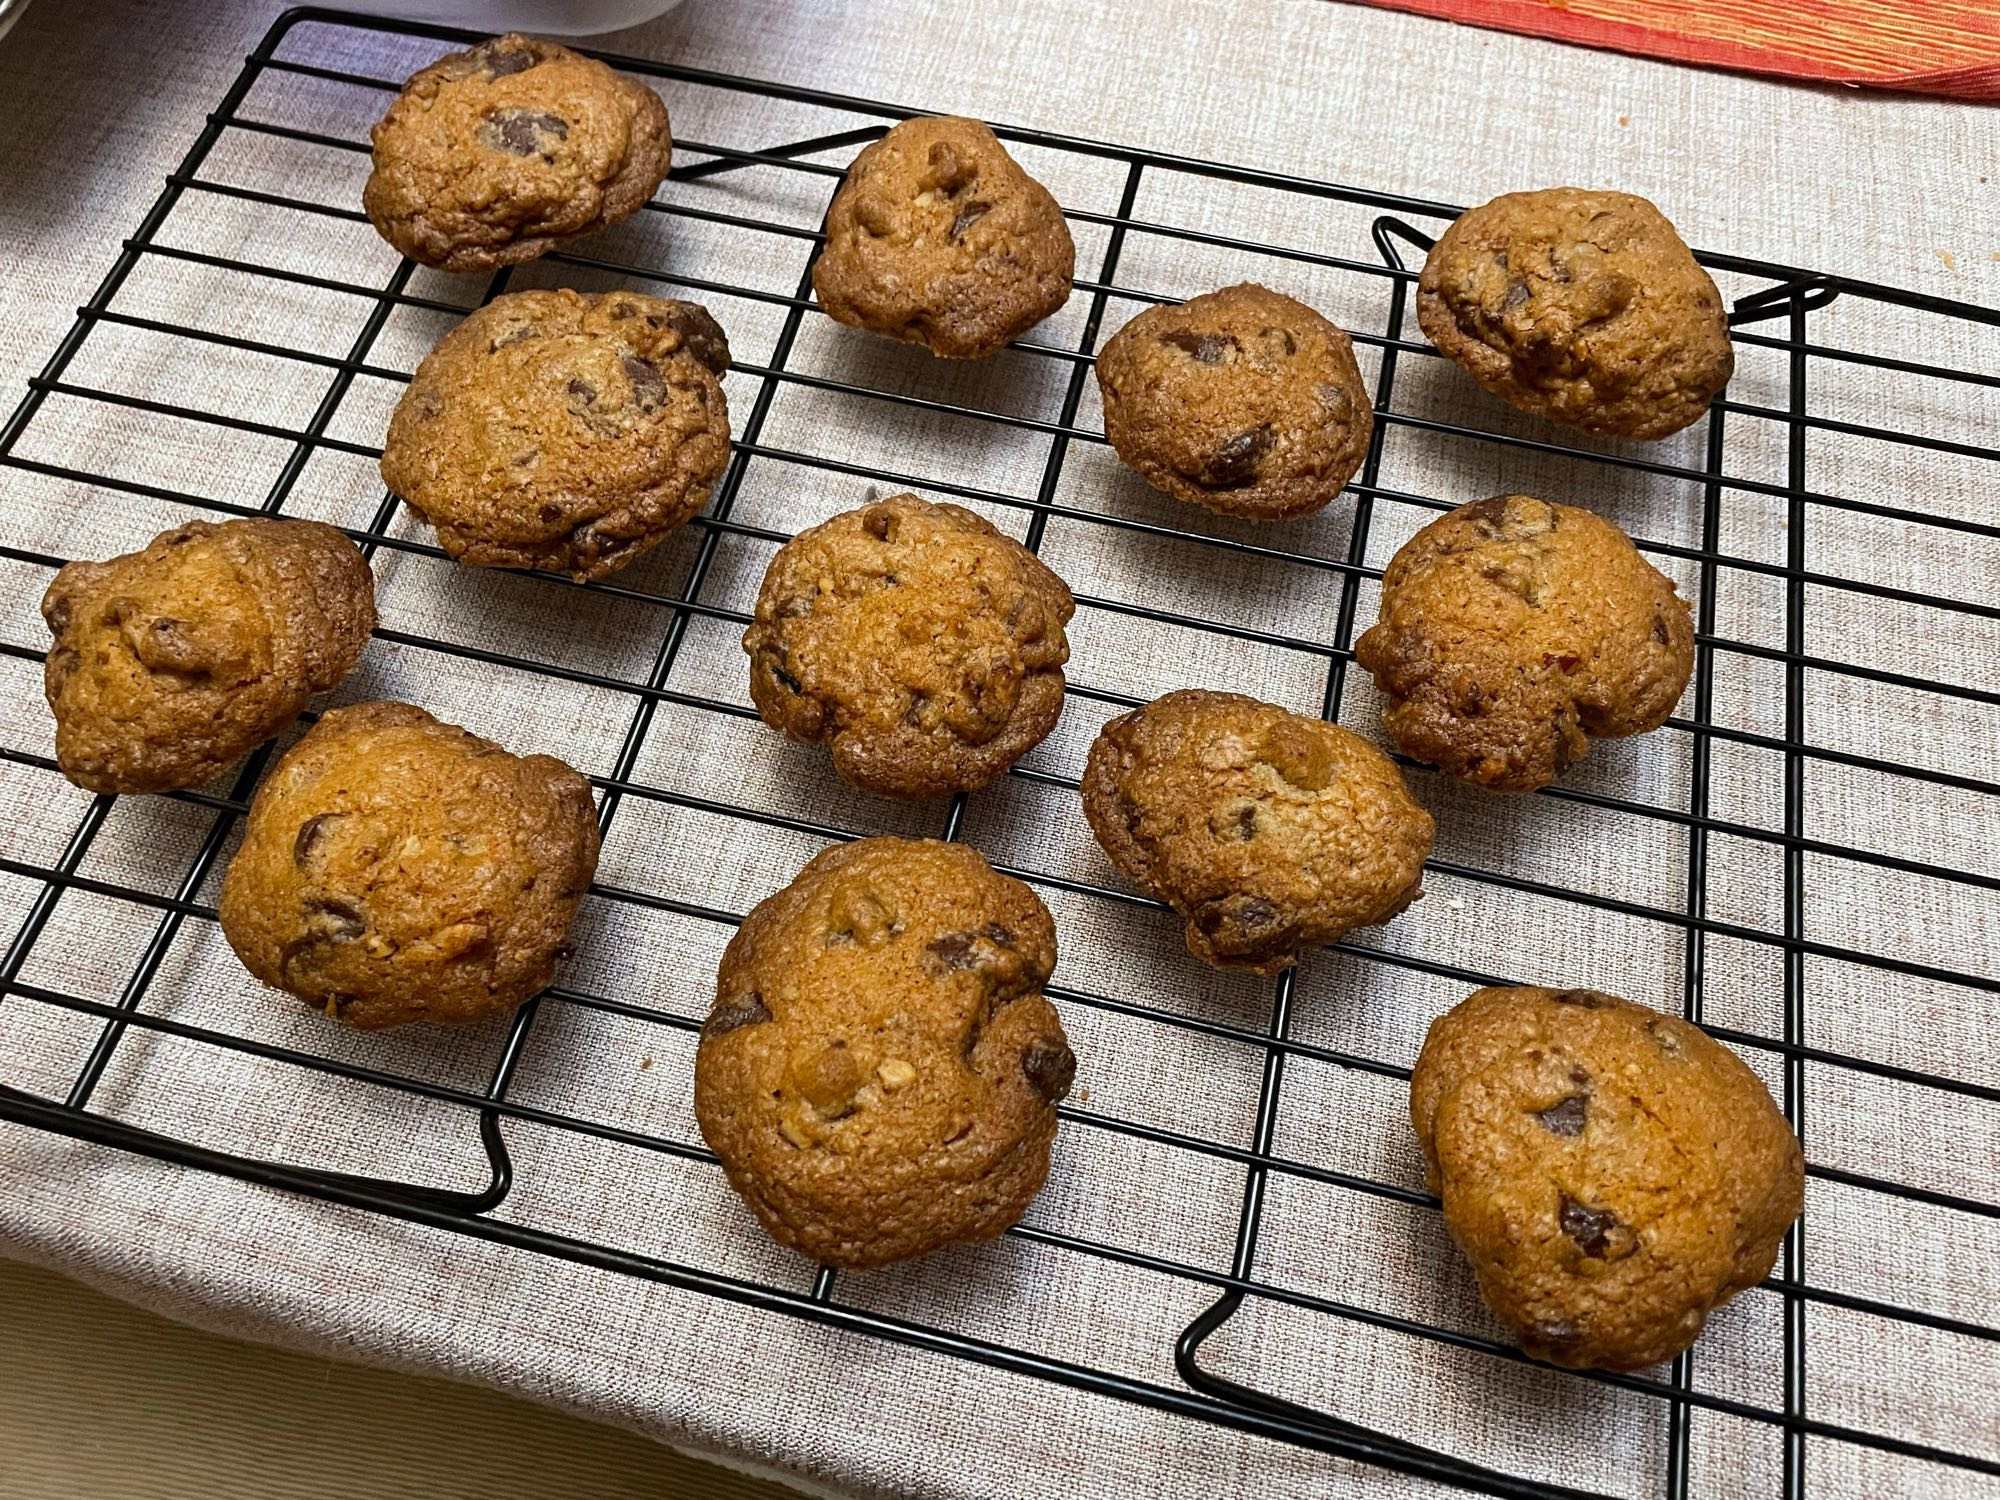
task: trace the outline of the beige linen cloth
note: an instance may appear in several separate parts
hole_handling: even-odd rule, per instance
[[[1303,0],[1104,7],[696,2],[614,50],[1454,203],[1554,181],[1620,186],[1655,197],[1697,245],[2000,303],[1993,186],[2000,115],[1955,104],[1793,88]],[[483,1383],[843,1491],[927,1496],[1372,1494],[1409,1481],[1276,1442],[713,1299],[0,1126],[0,1247],[213,1330]],[[1293,1037],[1406,1068],[1429,1021],[1467,988],[1427,967],[1603,988],[1669,1006],[1699,956],[1709,1022],[1782,1037],[1784,949],[1754,936],[1683,936],[1691,854],[1684,824],[1566,800],[1488,798],[1417,775],[1445,864],[1414,911],[1363,942],[1411,964],[1324,953],[1298,971]],[[1117,468],[1087,382],[1058,488],[1041,551],[1081,595],[1216,621],[1229,636],[1085,605],[1073,629],[1072,703],[1030,770],[970,799],[962,833],[997,862],[1060,880],[1117,887],[1064,786],[1113,701],[1201,683],[1316,711],[1326,688],[1354,507],[1273,531],[1188,514]],[[275,12],[225,0],[202,8],[38,6],[0,54],[10,100],[3,372],[11,395],[54,345]],[[1661,1493],[1670,1459],[1664,1402],[1365,1322],[1253,1298],[1204,1355],[1228,1377],[1532,1479],[1636,1496]],[[405,696],[485,734],[610,775],[671,614],[655,604],[383,549],[375,559],[385,632],[337,700]],[[1033,1227],[1214,1273],[1230,1267],[1264,1053],[1246,1041],[1072,1000],[1079,1092]],[[883,472],[1015,498],[1035,495],[1074,361],[1024,354],[950,367],[804,316],[789,369],[1029,419],[1013,427],[777,382],[732,520],[784,534],[862,500]],[[1990,460],[1816,428],[1807,442],[1812,490],[1969,521],[1969,531],[1821,505],[1805,512],[1806,567],[1919,597],[1806,587],[1806,653],[1990,691],[2000,644],[1994,619],[1927,608],[1925,596],[1994,603],[2000,566]],[[114,1051],[91,1107],[133,1123],[288,1162],[464,1188],[484,1175],[468,1112],[135,1028]],[[835,1284],[837,1301],[1173,1387],[1172,1338],[1215,1294],[1190,1277],[1013,1237]],[[131,548],[187,507],[35,471],[36,463],[257,507],[284,473],[293,442],[58,394],[0,469],[0,541],[66,558]],[[339,359],[374,303],[204,265],[210,254],[381,288],[397,262],[364,224],[191,191],[158,230],[112,310]],[[802,1291],[813,1271],[764,1241],[711,1165],[562,1128],[509,1124],[517,1180],[496,1218]],[[1254,1276],[1268,1285],[1484,1337],[1498,1333],[1431,1209],[1283,1171],[1271,1177]],[[1806,1415],[2000,1462],[2000,1363],[1993,1340],[1808,1301]],[[1646,541],[1690,596],[1700,585],[1701,485],[1392,424],[1364,556],[1376,568],[1430,512],[1396,495],[1463,500],[1507,488],[1594,506]],[[1989,1327],[2000,1283],[2000,1222],[1819,1176],[1810,1183],[1803,1274],[1811,1287]],[[2000,1174],[2000,1109],[1975,1097],[1813,1062],[1802,1070],[1806,1151],[1816,1166],[1992,1204]],[[202,916],[183,922],[145,990],[145,1013],[462,1088],[482,1088],[503,1033],[347,1035],[257,989]],[[939,834],[946,809],[861,799],[751,719],[660,700],[630,780],[861,833]],[[538,1014],[509,1098],[652,1137],[690,1143],[688,1031],[553,1001]],[[1995,992],[1807,954],[1802,1042],[1837,1053],[1990,1084]],[[1806,852],[1806,938],[1995,980],[2000,901],[1980,885]],[[819,839],[632,793],[611,821],[600,885],[736,914],[788,880]],[[1194,966],[1161,913],[1050,884],[1066,989],[1257,1033],[1269,1024],[1272,984]],[[694,218],[650,214],[579,249],[768,296],[702,291],[745,365],[727,383],[738,435],[755,409],[810,241]],[[322,406],[331,368],[113,324],[96,330],[66,380],[300,431]],[[1993,799],[1976,791],[1811,757],[1801,803],[1808,838],[1994,877]],[[1991,782],[2000,712],[1975,699],[1815,669],[1804,675],[1805,730],[1814,746]],[[1273,1153],[1312,1168],[1421,1189],[1399,1078],[1299,1057],[1286,1065]],[[727,924],[609,897],[588,901],[564,987],[683,1017],[703,1013]],[[1251,277],[1304,297],[1359,333],[1389,334],[1389,281],[1357,270],[1133,233],[1115,284],[1164,297]],[[1371,209],[1149,170],[1136,217],[1371,263]],[[1784,732],[1782,577],[1719,570],[1713,684],[1716,722],[1758,737]],[[1991,448],[2000,438],[1991,391],[1857,364],[1812,365],[1813,414]],[[113,1003],[161,918],[157,907],[69,890],[20,981]],[[382,498],[371,455],[401,384],[364,373],[342,394],[283,509],[365,528]],[[215,825],[210,807],[125,798],[94,839],[81,876],[171,895]],[[232,128],[201,169],[204,180],[351,208],[365,157]],[[1715,1318],[1692,1366],[1697,1391],[1769,1408],[1783,1400],[1782,1297],[1758,1289]],[[2000,371],[1994,330],[1844,301],[1812,318],[1814,339],[1963,369]],[[704,87],[667,86],[679,139],[756,148],[845,128],[853,117]],[[1989,1476],[1809,1435],[1805,1480],[1823,1495],[1993,1495]],[[100,1023],[18,995],[0,999],[0,1082],[63,1095]],[[1776,1494],[1785,1457],[1774,1426],[1697,1408],[1688,1455],[1696,1495]],[[1707,917],[1761,935],[1783,931],[1783,851],[1768,839],[1708,838]],[[772,168],[667,187],[666,202],[810,230],[832,179]],[[1673,729],[1592,752],[1574,786],[1681,810],[1696,739]],[[7,857],[53,865],[89,802],[46,770],[0,763]],[[1097,282],[1125,176],[1117,161],[1022,148],[1077,220],[1080,281]],[[384,94],[272,72],[244,100],[243,117],[358,140]],[[1750,742],[1715,740],[1710,816],[1782,830],[1785,756]],[[1414,353],[1396,371],[1395,411],[1527,438],[1547,435]],[[745,702],[738,624],[696,615],[666,685],[677,697]],[[1711,541],[1731,557],[1782,566],[1790,523],[1781,498],[1726,488]],[[280,55],[399,78],[436,47],[312,25]],[[747,608],[772,543],[723,533],[698,594],[715,611]],[[36,663],[0,659],[0,736],[15,750],[49,750]],[[1754,484],[1786,481],[1786,424],[1732,411],[1724,468]],[[402,306],[367,345],[370,366],[407,372],[451,317]],[[40,649],[43,566],[3,562],[4,641]],[[694,527],[615,581],[656,596],[684,590],[704,533]],[[1787,357],[1746,343],[1732,400],[1783,411]],[[1088,513],[1277,546],[1295,563],[1093,522]],[[1075,349],[1091,300],[1083,290],[1034,342]],[[1341,721],[1378,734],[1373,688],[1349,674]],[[420,273],[409,290],[464,306],[486,283]],[[512,284],[605,284],[588,267],[540,264]],[[40,885],[6,875],[0,898],[10,936]],[[482,663],[433,640],[566,668],[565,677]],[[1700,466],[1701,428],[1646,454]],[[1113,296],[1106,333],[1144,303]],[[981,506],[1019,535],[1029,512]],[[1745,1055],[1779,1087],[1775,1053]]]

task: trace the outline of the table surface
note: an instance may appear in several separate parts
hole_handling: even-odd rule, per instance
[[[1080,0],[974,7],[933,0],[800,4],[779,0],[693,0],[664,21],[603,42],[617,51],[1459,203],[1551,180],[1620,186],[1658,198],[1693,244],[2000,304],[2000,241],[1990,174],[2000,157],[2000,112],[1937,101],[1787,85],[1642,61],[1318,0],[1165,0],[1159,5],[1103,7]],[[106,0],[101,5],[36,5],[0,49],[0,83],[13,103],[10,147],[0,160],[11,274],[0,285],[0,386],[13,393],[44,358],[280,6],[261,0],[177,6]],[[306,1218],[235,1185],[203,1182],[199,1197],[143,1164],[51,1150],[11,1128],[0,1133],[0,1249],[70,1268],[101,1287],[211,1327],[414,1368],[450,1367],[556,1404],[604,1409],[622,1424],[702,1442],[736,1441],[735,1412],[619,1404],[617,1381],[593,1367],[548,1382],[501,1359],[474,1363],[429,1325],[342,1304],[337,1287],[303,1283],[270,1255]],[[163,1392],[203,1412],[229,1412],[242,1442],[268,1454],[295,1419],[290,1403],[256,1396],[317,1374],[344,1403],[412,1422],[392,1464],[414,1491],[460,1461],[425,1456],[425,1431],[531,1431],[603,1483],[604,1495],[667,1487],[672,1466],[649,1469],[624,1435],[587,1436],[559,1419],[407,1382],[254,1351],[228,1355],[207,1335],[172,1336],[153,1320],[116,1314],[34,1272],[8,1272],[0,1310],[26,1337],[48,1322],[48,1360],[81,1384],[1,1377],[0,1422],[16,1424],[44,1464],[102,1462],[92,1480],[64,1468],[29,1469],[18,1491],[114,1493],[114,1476],[147,1473],[165,1447],[172,1471],[195,1475],[203,1423],[161,1424]],[[1008,1493],[1009,1451],[938,1477],[885,1411],[880,1451],[775,1423],[759,1433],[764,1452],[824,1481],[952,1495]],[[91,1422],[89,1448],[53,1440],[69,1412],[91,1412],[87,1368],[139,1347],[185,1375],[130,1387],[129,1422]],[[1205,1493],[1262,1451],[1206,1432],[1146,1478],[1160,1493]],[[328,1422],[310,1494],[389,1493],[377,1467],[355,1465]],[[1112,1494],[1128,1479],[1113,1456],[1078,1457],[1077,1493]],[[380,1226],[346,1223],[348,1241],[392,1268],[402,1242]],[[1329,1493],[1365,1493],[1394,1483],[1372,1472],[1318,1467]],[[184,1217],[207,1232],[201,1266],[176,1264],[172,1245]],[[1063,1405],[1066,1420],[1126,1421],[1129,1413],[1080,1401]],[[24,1461],[0,1432],[0,1489]],[[817,1339],[808,1370],[841,1369]],[[492,1311],[467,1304],[450,1311],[470,1327]],[[457,1253],[413,1236],[419,1258]],[[93,1195],[97,1168],[123,1191]]]
[[[222,1338],[170,1322],[48,1271],[0,1260],[0,1500],[335,1500],[349,1496],[380,1500],[544,1500],[797,1500],[800,1491],[697,1461],[657,1443],[478,1387],[402,1374]]]

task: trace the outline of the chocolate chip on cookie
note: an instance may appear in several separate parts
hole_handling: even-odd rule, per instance
[[[156,536],[143,550],[102,562],[72,562],[60,570],[45,594],[41,609],[54,639],[45,664],[45,692],[55,717],[57,762],[70,781],[97,792],[155,792],[199,785],[290,724],[313,694],[335,687],[355,665],[376,623],[372,577],[366,560],[340,532],[320,522],[258,517],[215,523],[192,521]]]
[[[996,874],[976,852],[960,844],[876,838],[828,849],[750,913],[723,955],[716,1002],[703,1028],[695,1064],[695,1114],[730,1181],[774,1238],[825,1265],[869,1267],[997,1235],[1018,1220],[1047,1177],[1058,1102],[1067,1094],[1077,1066],[1053,1006],[1040,992],[1056,963],[1055,933],[1048,911],[1024,884]]]
[[[1185,917],[1188,950],[1209,964],[1275,973],[1296,963],[1301,949],[1335,943],[1355,928],[1387,921],[1418,898],[1434,821],[1411,797],[1394,762],[1371,745],[1337,726],[1232,693],[1182,689],[1108,722],[1090,750],[1082,786],[1084,812],[1095,836],[1116,868]]]
[[[1620,529],[1585,510],[1522,496],[1498,496],[1459,507],[1422,528],[1395,554],[1383,578],[1379,620],[1356,641],[1355,658],[1390,699],[1384,722],[1401,750],[1450,774],[1499,791],[1525,791],[1549,784],[1586,752],[1590,737],[1620,737],[1655,729],[1669,717],[1693,670],[1694,644],[1690,612],[1670,581],[1645,561]]]
[[[1417,300],[1418,322],[1428,338],[1486,389],[1526,412],[1596,432],[1648,439],[1664,438],[1699,419],[1733,374],[1733,353],[1721,294],[1664,216],[1644,198],[1608,191],[1559,188],[1505,195],[1464,214],[1436,241],[1421,275]]]
[[[372,131],[373,169],[363,191],[363,205],[374,226],[398,251],[425,264],[451,271],[482,271],[537,258],[562,240],[613,224],[644,205],[666,177],[672,155],[667,112],[654,90],[557,44],[513,33],[446,56],[413,76]]]
[[[503,295],[468,316],[425,357],[392,417],[381,463],[383,482],[436,528],[444,551],[467,564],[566,571],[580,580],[598,578],[625,566],[699,512],[728,462],[729,416],[720,381],[731,360],[725,335],[700,305],[620,291],[593,296],[568,290],[539,290]]]
[[[1203,295],[1179,306],[1154,306],[1132,319],[1107,343],[1096,362],[1107,437],[1120,457],[1152,485],[1180,499],[1223,513],[1271,520],[1299,516],[1326,506],[1352,477],[1367,452],[1373,425],[1372,408],[1347,334],[1307,306],[1258,285],[1244,284]]]
[[[1769,1274],[1785,1232],[1804,1206],[1800,1144],[1757,1075],[1693,1024],[1595,991],[1496,988],[1479,990],[1432,1024],[1411,1080],[1411,1116],[1449,1231],[1473,1265],[1484,1298],[1533,1357],[1564,1366],[1633,1370],[1673,1357],[1692,1344],[1713,1308]]]
[[[1050,732],[1061,712],[1068,647],[1063,627],[1075,610],[1068,588],[1037,557],[969,510],[901,494],[840,514],[798,536],[779,550],[768,568],[743,645],[751,657],[750,695],[764,720],[797,740],[828,742],[838,774],[865,790],[885,796],[922,798],[986,786]]]
[[[927,348],[947,358],[979,358],[995,352],[1059,309],[1070,295],[1075,249],[1061,211],[1049,193],[1017,164],[986,125],[972,119],[945,117],[906,120],[857,155],[828,212],[826,246],[813,267],[813,286],[823,310],[840,322]]]
[[[568,924],[597,867],[599,835],[588,781],[546,754],[521,757],[406,704],[374,702],[328,712],[268,773],[251,804],[241,847],[229,865],[219,902],[222,933],[253,976],[356,1028],[373,1029],[414,1021],[469,1022],[509,1013],[548,984],[566,947]]]

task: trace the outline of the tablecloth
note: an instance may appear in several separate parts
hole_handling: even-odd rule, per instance
[[[1458,203],[1557,180],[1620,186],[1655,197],[1695,243],[1995,303],[1994,114],[1939,102],[1798,89],[1302,0],[1127,7],[695,2],[611,49]],[[205,1328],[485,1383],[849,1493],[934,1496],[1371,1494],[1408,1486],[1376,1469],[661,1287],[0,1126],[0,1246]],[[276,10],[237,1],[178,8],[37,6],[0,53],[16,123],[0,174],[11,234],[0,372],[14,389],[53,344]],[[1254,1302],[1211,1352],[1220,1371],[1511,1471],[1630,1495],[1656,1492],[1670,1458],[1653,1401],[1384,1329]],[[288,1160],[453,1182],[479,1164],[462,1114],[134,1034],[113,1057],[95,1108]],[[842,1300],[1172,1385],[1171,1336],[1213,1296],[1195,1282],[1014,1239],[840,1282]],[[711,1167],[518,1123],[505,1219],[800,1288],[812,1272],[761,1240]],[[1586,910],[1514,888],[1435,876],[1420,907],[1369,942],[1484,972],[1601,987],[1672,1005],[1689,955],[1679,930],[1603,904]],[[1981,458],[1816,434],[1813,485],[1963,517],[1974,530],[1815,508],[1810,565],[1920,594],[1991,600],[1995,506]],[[1487,1336],[1495,1331],[1432,1211],[1276,1174],[1256,1273],[1281,1285]],[[1806,1400],[1813,1417],[2000,1459],[2000,1371],[1992,1343],[1815,1304]],[[1031,1224],[1226,1271],[1244,1169],[1072,1122]],[[1686,892],[1687,833],[1568,802],[1491,800],[1419,776],[1448,861],[1674,910]],[[377,558],[385,627],[569,664],[596,678],[643,679],[658,641],[652,613],[389,552]],[[1996,1222],[1819,1178],[1809,1196],[1808,1280],[1956,1320],[1991,1320]],[[1322,575],[1064,520],[1042,550],[1080,592],[1116,600],[1169,590],[1176,608],[1268,635],[1331,641],[1337,595]],[[1198,1031],[1071,1005],[1083,1111],[1247,1145],[1261,1054]],[[1989,1201],[2000,1163],[1994,1111],[1964,1096],[1814,1068],[1805,1135],[1812,1162]],[[526,679],[382,639],[337,699],[406,695],[482,732],[606,773],[631,704],[587,680]],[[751,723],[664,706],[633,778],[868,832],[936,832],[943,813],[849,795],[810,747],[786,747]],[[512,1098],[689,1141],[686,1034],[576,1007],[546,1009]],[[475,1088],[492,1060],[493,1034],[346,1037],[258,993],[202,919],[185,923],[148,990],[147,1011]],[[1963,1079],[1990,1077],[1992,992],[1814,960],[1803,1041]],[[1518,448],[1509,456],[1404,429],[1384,454],[1384,488],[1467,500],[1505,486],[1595,505],[1639,535],[1684,548],[1699,542],[1699,488]],[[1814,938],[1992,976],[2000,912],[1990,890],[1812,856]],[[1067,986],[1257,1030],[1269,1018],[1270,985],[1193,969],[1169,920],[1051,888]],[[788,878],[816,842],[631,798],[616,817],[600,880],[739,913]],[[923,413],[781,398],[764,433],[771,445],[1013,494],[1032,493],[1046,450]],[[274,464],[268,444],[58,400],[18,454],[256,505]],[[1141,696],[1196,682],[1315,708],[1326,657],[1083,611],[1072,677]],[[1815,761],[1804,795],[1817,837],[1992,875],[1991,807],[1979,794]],[[1814,672],[1808,707],[1816,743],[1990,779],[1996,716],[1982,702]],[[588,903],[566,985],[689,1016],[705,1008],[725,926]],[[1421,1187],[1395,1080],[1295,1059],[1276,1151],[1322,1168]],[[1465,988],[1417,970],[1325,954],[1300,970],[1297,1036],[1407,1065],[1427,1023]],[[1815,588],[1810,652],[1978,686],[2000,651],[1991,619]],[[136,329],[95,334],[78,381],[299,425],[323,388],[227,350],[197,365]],[[808,319],[793,366],[1048,419],[1060,397],[1052,360],[943,371]],[[0,470],[0,540],[69,557],[121,551],[180,511],[16,468]],[[1015,780],[971,801],[964,834],[1000,861],[1114,885],[1061,787]],[[158,913],[69,891],[22,979],[114,999]],[[1241,236],[1367,256],[1366,218],[1229,186],[1161,184],[1147,212]],[[1834,419],[1932,430],[1976,447],[2000,442],[1984,393],[1854,366],[1814,409]],[[257,208],[202,202],[162,227],[165,242],[292,265],[393,266],[360,225],[281,235]],[[213,278],[147,268],[146,306],[311,349],[353,329],[301,292],[231,303]],[[81,873],[167,890],[210,827],[198,806],[121,800]],[[1779,1399],[1780,1298],[1757,1291],[1718,1316],[1696,1360],[1697,1389],[1762,1404]],[[1708,1020],[1767,1036],[1782,1031],[1782,966],[1772,945],[1717,936],[1706,944]],[[0,1082],[63,1089],[97,1028],[46,1006],[0,998]],[[1808,1472],[1822,1494],[1992,1494],[1986,1477],[1811,1439]],[[1783,1456],[1772,1428],[1702,1410],[1691,1449],[1695,1494],[1774,1493]],[[745,478],[737,518],[787,531],[861,499],[866,479],[772,463]],[[0,766],[10,857],[52,863],[87,801],[43,771]],[[1775,932],[1778,852],[1768,841],[1712,838],[1710,916]],[[1645,802],[1678,797],[1692,741],[1666,734],[1593,752],[1575,784]],[[1242,254],[1132,238],[1120,283],[1181,296],[1247,271]],[[317,450],[286,509],[364,526],[380,493],[364,457]],[[1718,653],[1717,717],[1751,732],[1782,730],[1783,669],[1757,654]],[[1717,744],[1714,815],[1776,827],[1783,758]],[[1080,442],[1058,500],[1157,523],[1188,522]],[[1380,326],[1381,286],[1321,265],[1258,262],[1253,269],[1357,328]],[[1532,437],[1436,361],[1409,361],[1399,407]],[[727,237],[653,228],[619,244],[737,282],[780,274]],[[676,688],[740,701],[742,661],[726,624],[691,629]],[[1780,647],[1782,580],[1731,573],[1717,633]],[[0,675],[4,743],[47,749],[35,667],[11,658]],[[1785,507],[1731,494],[1727,550],[1782,563]],[[1109,212],[1116,173],[1025,150],[1068,206]],[[1937,321],[1904,356],[1992,371],[1993,333]],[[1070,776],[1109,705],[1080,696],[1030,766]],[[1733,422],[1730,471],[1782,483],[1784,424]],[[0,631],[32,646],[45,568],[5,562]],[[682,134],[794,126],[691,93],[671,102]],[[769,549],[723,547],[701,597],[741,609]],[[360,380],[329,434],[373,444],[397,387]],[[398,312],[367,357],[407,370],[443,323]],[[1734,397],[1783,409],[1785,358],[1746,349]],[[273,119],[360,106],[296,81],[251,101]],[[767,306],[717,308],[750,363],[767,358],[776,325]],[[1344,556],[1348,511],[1339,506],[1284,538],[1315,557]],[[232,140],[217,165],[253,187],[295,159]],[[632,571],[636,586],[672,593],[688,567],[693,533]],[[1912,326],[1857,306],[1824,328],[1859,346]],[[1366,558],[1377,567],[1427,512],[1384,504]],[[355,161],[334,154],[286,191],[351,192]],[[1349,683],[1342,722],[1380,733],[1366,681]],[[10,933],[38,887],[8,876],[0,896]],[[1699,464],[1699,431],[1651,452]],[[424,49],[392,46],[372,61],[408,67]],[[1077,302],[1044,332],[1074,340]],[[731,377],[738,422],[757,387]],[[1692,592],[1690,562],[1659,559]]]

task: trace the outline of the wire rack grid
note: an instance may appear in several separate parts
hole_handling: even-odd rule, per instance
[[[1991,310],[1726,255],[1702,256],[1734,298],[1740,376],[1701,428],[1657,448],[1570,441],[1472,394],[1410,327],[1414,269],[1448,206],[1023,129],[999,132],[1066,205],[1083,269],[1070,308],[983,370],[950,370],[829,327],[809,295],[818,224],[848,152],[912,110],[615,57],[670,91],[681,165],[635,224],[484,281],[428,274],[381,248],[354,207],[368,121],[404,73],[465,35],[306,10],[273,26],[0,435],[0,475],[25,502],[9,519],[5,787],[23,819],[0,862],[15,933],[0,962],[0,1117],[1495,1494],[1659,1494],[1950,1489],[2000,1475],[1989,1407],[1947,1393],[1994,1370],[2000,1102],[1980,1040],[2000,1016],[1992,954],[1949,939],[1996,903],[1991,762],[2000,608],[1964,585],[2000,553],[1976,485],[1996,446]],[[34,601],[64,559],[120,551],[186,514],[314,514],[341,524],[376,562],[385,618],[354,696],[407,695],[503,735],[492,704],[593,775],[607,847],[581,946],[664,956],[573,968],[502,1031],[434,1044],[343,1037],[256,997],[215,940],[212,890],[270,746],[222,784],[140,802],[75,794],[46,753]],[[1189,973],[1168,913],[1122,887],[1075,832],[1076,767],[1101,719],[1183,682],[1244,688],[1376,733],[1373,688],[1346,666],[1388,553],[1432,513],[1498,488],[1593,499],[1696,600],[1698,661],[1685,712],[1644,745],[1601,747],[1570,781],[1503,810],[1410,768],[1442,829],[1425,904],[1267,984]],[[806,1274],[750,1242],[681,1106],[713,956],[745,909],[822,843],[877,831],[968,838],[1050,900],[1065,936],[1058,1000],[1084,1060],[1049,1195],[1004,1244],[1065,1288],[1117,1274],[1143,1288],[1128,1337],[1060,1344],[910,1276]],[[1620,1377],[1531,1367],[1476,1304],[1415,1167],[1399,1097],[1425,1023],[1471,984],[1587,981],[1679,1007],[1760,1069],[1808,1147],[1809,1203],[1777,1269],[1668,1370]],[[732,333],[735,453],[708,512],[656,556],[603,583],[456,572],[372,477],[382,419],[428,342],[479,298],[533,282],[663,289],[705,300]],[[1077,585],[1070,707],[1056,736],[991,792],[914,810],[849,797],[807,751],[759,734],[732,639],[772,548],[878,486],[956,498],[990,513]],[[1302,289],[1352,331],[1375,389],[1378,431],[1348,506],[1296,529],[1194,518],[1115,473],[1089,395],[1092,350],[1126,315],[1234,278]],[[603,1233],[547,1200],[560,1142],[600,1146],[704,1196],[676,1252]],[[1512,1396],[1487,1423],[1371,1405],[1365,1367],[1384,1359]],[[1136,1226],[1085,1201],[1122,1173],[1176,1205]],[[294,1118],[309,1096],[368,1112],[376,1152]],[[632,1051],[658,1099],[616,1107],[600,1064]],[[225,1067],[249,1094],[196,1106],[185,1079]],[[1883,1227],[1949,1250],[1928,1268],[1882,1242]],[[1563,1448],[1578,1412],[1604,1413],[1613,1439]],[[1151,1086],[1120,1089],[1112,1066],[1136,1057]]]

